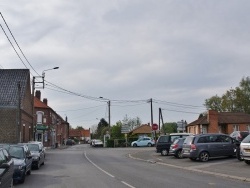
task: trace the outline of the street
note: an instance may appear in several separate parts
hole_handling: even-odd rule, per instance
[[[162,156],[154,152],[155,147],[135,148],[93,148],[88,145],[75,145],[65,149],[53,149],[47,150],[46,160],[45,165],[38,170],[33,170],[30,176],[28,176],[23,184],[16,184],[15,187],[22,188],[22,187],[49,188],[96,188],[139,188],[143,187],[148,188],[152,187],[156,188],[167,187],[225,187],[249,187],[250,183],[235,177],[240,177],[242,172],[244,176],[250,166],[238,161],[234,158],[230,159],[221,159],[209,161],[208,163],[193,162],[188,159],[175,159],[171,156]],[[224,176],[227,173],[233,177]],[[225,172],[221,174],[220,170]],[[237,164],[231,166],[230,164]]]

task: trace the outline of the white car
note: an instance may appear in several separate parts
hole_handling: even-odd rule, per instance
[[[240,148],[241,154],[243,156],[241,156],[243,160],[244,160],[246,164],[250,165],[250,135],[248,135],[248,136],[244,138],[240,144]]]
[[[96,139],[92,141],[92,146],[95,147],[103,147],[103,143],[100,139]]]
[[[155,141],[150,137],[142,137],[141,139],[140,137],[137,141],[133,141],[131,144],[132,147],[142,146],[146,146],[151,147],[155,145]]]

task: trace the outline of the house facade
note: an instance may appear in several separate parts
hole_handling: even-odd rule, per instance
[[[144,137],[145,136],[152,136],[153,134],[153,132],[152,127],[148,124],[144,124],[142,125],[138,127],[137,127],[128,133],[129,134],[132,136]]]
[[[250,131],[250,114],[243,113],[229,112],[218,112],[214,110],[209,110],[207,114],[208,115],[203,116],[198,119],[187,125],[186,130],[189,133],[197,134],[214,133],[219,133],[230,134],[234,131]]]
[[[33,139],[33,125],[32,120],[33,122],[32,109],[33,107],[32,102],[32,98],[30,82],[30,74],[29,69],[0,69],[0,143],[11,143],[26,142]]]
[[[48,105],[48,101],[45,97],[42,102],[41,99],[41,93],[38,89],[35,93],[34,102],[34,120],[35,118],[34,136],[35,140],[38,141],[43,142],[44,146],[49,147],[55,147],[58,145],[62,145],[64,142],[64,140],[68,139],[69,135],[69,124],[66,117],[66,121],[50,107]]]
[[[77,139],[78,140],[82,143],[87,143],[89,142],[91,138],[90,137],[90,129],[70,129],[69,132],[69,138],[73,139]]]

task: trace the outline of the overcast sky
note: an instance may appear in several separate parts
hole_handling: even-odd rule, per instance
[[[41,90],[43,98],[48,98],[48,105],[64,118],[67,116],[71,127],[81,126],[88,128],[98,123],[100,118],[105,118],[108,122],[108,109],[107,100],[100,101],[99,96],[111,101],[111,125],[115,124],[119,120],[123,120],[126,114],[130,118],[139,117],[143,123],[151,122],[151,114],[149,99],[153,98],[153,106],[154,122],[158,124],[159,108],[163,110],[164,122],[177,122],[184,119],[189,123],[197,119],[200,113],[205,112],[204,101],[216,94],[220,96],[229,89],[237,87],[241,79],[250,75],[250,0],[73,0],[18,0],[14,1],[0,0],[0,10],[9,27],[26,57],[29,63],[25,60],[12,38],[1,16],[0,23],[9,37],[23,61],[21,61],[9,42],[2,29],[0,29],[0,69],[18,69],[29,68],[32,76],[41,76],[43,71],[58,66],[59,69],[45,71],[46,88]]]

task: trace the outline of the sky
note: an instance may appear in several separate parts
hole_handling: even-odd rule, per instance
[[[131,118],[139,117],[144,125],[151,122],[151,106],[150,99],[152,99],[153,122],[159,124],[159,111],[161,107],[164,122],[178,122],[185,119],[189,123],[197,119],[200,113],[207,111],[204,105],[205,100],[215,95],[220,96],[230,89],[239,86],[240,79],[249,76],[250,64],[250,23],[250,1],[246,0],[87,0],[42,0],[18,0],[14,1],[0,0],[0,11],[20,48],[16,44],[1,16],[0,18],[0,69],[30,69],[31,77],[38,81],[43,72],[45,73],[45,87],[41,89],[41,84],[36,84],[36,89],[40,90],[42,99],[47,97],[49,106],[63,118],[67,118],[72,127],[81,126],[88,129],[98,124],[101,118],[109,119],[108,102],[110,100],[110,114],[111,126],[122,120],[126,117]],[[51,69],[58,66],[60,69]]]

